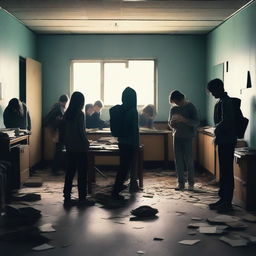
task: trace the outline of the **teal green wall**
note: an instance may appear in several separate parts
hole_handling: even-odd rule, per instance
[[[225,88],[230,96],[239,97],[242,101],[242,110],[245,116],[250,119],[249,127],[248,127],[245,138],[250,146],[256,146],[256,78],[255,74],[256,70],[256,35],[255,31],[256,19],[256,4],[255,2],[228,20],[212,32],[207,37],[207,81],[215,77],[219,76],[219,72],[216,73],[216,67],[219,65],[228,61],[229,65],[229,71],[223,73]],[[207,119],[210,124],[212,124],[213,108],[215,101],[208,95],[206,100],[207,112]],[[247,80],[247,71],[251,71],[252,88],[245,89]]]
[[[2,101],[0,99],[0,128],[4,127],[3,123],[2,114],[4,109],[8,103],[11,98],[15,97],[19,98],[19,56],[25,57],[36,58],[36,35],[7,13],[0,8],[0,82],[2,83],[4,96]]]
[[[157,59],[158,71],[158,111],[157,120],[162,121],[167,121],[170,106],[168,102],[168,96],[170,91],[174,89],[178,89],[185,93],[188,98],[200,109],[201,118],[205,119],[205,73],[206,69],[205,50],[205,36],[199,36],[187,35],[181,36],[171,35],[41,35],[38,37],[39,47],[39,59],[42,63],[43,71],[43,104],[44,116],[54,102],[56,102],[59,96],[64,93],[70,93],[70,61],[73,59],[97,59],[144,58],[152,58]],[[108,118],[106,110],[103,117]]]

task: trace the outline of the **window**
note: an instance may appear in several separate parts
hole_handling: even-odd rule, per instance
[[[110,106],[121,103],[121,95],[123,90],[128,86],[134,89],[137,93],[137,105],[143,106],[144,105],[156,103],[156,88],[155,83],[156,79],[155,68],[155,60],[124,60],[108,61],[104,60],[86,61],[78,61],[74,60],[71,64],[72,91],[80,91],[85,95],[86,103],[92,103],[99,99],[103,101],[106,106]]]

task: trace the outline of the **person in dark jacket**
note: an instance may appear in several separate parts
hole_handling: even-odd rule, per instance
[[[219,100],[215,105],[214,111],[215,135],[215,143],[218,147],[219,164],[220,172],[220,182],[219,195],[220,199],[215,203],[209,204],[209,208],[213,210],[217,210],[218,212],[223,213],[229,212],[233,210],[232,204],[234,185],[233,163],[234,157],[234,151],[237,139],[235,121],[235,110],[239,107],[240,101],[233,101],[224,90],[224,85],[221,79],[215,79],[208,82],[207,88],[214,97]]]
[[[74,204],[74,202],[71,198],[72,185],[74,177],[77,171],[79,204],[93,205],[91,204],[93,203],[87,200],[87,182],[88,156],[89,142],[86,136],[84,114],[82,110],[84,106],[84,95],[79,92],[74,92],[71,97],[70,103],[68,108],[64,115],[61,129],[60,134],[60,138],[63,142],[66,148],[67,154],[67,169],[65,177],[65,181],[63,193],[64,193],[64,205],[69,206]]]
[[[16,128],[25,129],[30,131],[31,129],[31,121],[30,117],[29,112],[25,103],[21,102],[20,100],[16,98],[12,98],[9,102],[8,105],[4,111],[3,116],[5,128]]]
[[[46,126],[49,130],[52,140],[55,144],[55,151],[52,166],[52,174],[57,175],[58,175],[61,164],[62,152],[64,148],[64,146],[59,140],[59,130],[61,121],[65,112],[66,106],[69,100],[68,96],[64,94],[59,97],[59,101],[53,105],[51,109],[45,118],[44,122],[45,128]]]
[[[115,199],[124,199],[119,193],[125,188],[124,183],[126,178],[130,173],[130,186],[129,188],[130,192],[138,192],[139,188],[137,180],[137,158],[139,146],[139,133],[138,122],[137,99],[136,92],[132,88],[128,87],[122,92],[122,110],[124,112],[123,117],[124,136],[118,137],[118,145],[120,153],[120,168],[116,176],[115,182],[112,193],[112,197]]]
[[[101,110],[103,107],[103,102],[100,100],[96,100],[93,106],[93,110],[91,114],[87,115],[86,116],[86,128],[97,128],[101,129],[104,128],[109,127],[109,126],[108,122],[105,121],[100,118]],[[88,109],[87,110],[88,112]]]

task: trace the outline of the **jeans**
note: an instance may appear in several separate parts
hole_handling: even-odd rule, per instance
[[[189,185],[193,186],[194,184],[194,165],[192,147],[192,138],[185,138],[175,137],[174,135],[173,146],[174,144],[175,163],[178,181],[179,185],[184,187],[185,185],[186,180],[185,175],[185,171],[189,172],[188,173],[188,181]]]
[[[117,173],[114,186],[113,191],[114,194],[118,194],[122,189],[122,187],[128,174],[130,174],[130,184],[137,182],[137,164],[138,150],[135,146],[126,144],[119,144],[120,160],[120,167],[118,172]]]
[[[87,192],[87,184],[88,156],[86,152],[67,152],[67,161],[68,161],[66,174],[65,177],[65,181],[63,193],[64,193],[64,198],[66,199],[70,199],[71,195],[72,185],[74,177],[77,171],[78,191],[78,195],[80,200],[82,200],[86,198]]]

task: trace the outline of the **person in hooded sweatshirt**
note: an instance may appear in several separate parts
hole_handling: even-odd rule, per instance
[[[122,107],[123,115],[122,119],[123,123],[124,131],[122,136],[118,137],[118,145],[120,153],[120,168],[117,173],[114,185],[112,192],[112,197],[115,199],[124,199],[119,193],[127,187],[123,184],[130,173],[130,183],[129,188],[130,192],[138,192],[139,188],[137,180],[137,160],[139,145],[139,134],[138,119],[137,102],[137,98],[136,91],[128,86],[122,93]]]
[[[4,111],[3,116],[5,128],[17,128],[31,130],[31,121],[30,117],[29,112],[25,103],[21,102],[20,100],[16,98],[13,98],[9,101],[8,105]]]
[[[215,105],[214,109],[215,137],[215,143],[218,147],[219,164],[220,172],[220,185],[218,194],[219,194],[220,199],[216,202],[208,205],[211,210],[216,210],[220,213],[225,213],[233,211],[232,204],[233,195],[234,187],[234,177],[233,168],[234,152],[237,139],[236,126],[236,117],[235,115],[236,111],[240,106],[240,99],[233,99],[228,96],[227,92],[225,92],[224,87],[223,81],[219,79],[214,79],[209,82],[207,86],[208,91],[217,99],[219,99]]]

